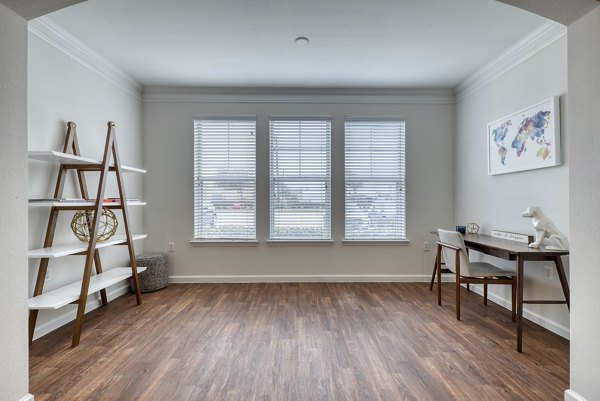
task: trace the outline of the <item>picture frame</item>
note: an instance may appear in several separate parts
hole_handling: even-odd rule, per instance
[[[488,175],[496,175],[556,166],[560,165],[560,104],[558,96],[554,96],[504,117],[487,124],[487,149]]]

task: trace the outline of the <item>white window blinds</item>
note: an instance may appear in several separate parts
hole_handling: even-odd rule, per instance
[[[331,240],[331,192],[330,188],[331,166],[331,121],[323,119],[278,119],[270,120],[270,238],[276,240]]]
[[[345,238],[349,240],[406,240],[405,200],[405,122],[386,120],[346,120],[345,125]]]
[[[194,229],[196,239],[216,240],[241,239],[256,239],[256,175],[255,171],[256,147],[256,121],[247,119],[200,119],[194,121]]]

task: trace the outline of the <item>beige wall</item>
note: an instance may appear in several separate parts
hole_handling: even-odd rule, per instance
[[[2,121],[0,131],[0,148],[2,152],[0,159],[0,248],[2,255],[0,262],[0,349],[0,400],[17,401],[28,394],[27,294],[27,264],[26,260],[27,244],[27,158],[27,22],[0,3],[0,120]]]
[[[145,213],[145,226],[149,235],[146,246],[149,251],[165,251],[168,242],[175,242],[175,252],[171,254],[171,280],[187,281],[345,280],[425,280],[431,273],[434,254],[423,252],[423,242],[430,239],[428,232],[438,226],[451,227],[453,222],[453,104],[372,104],[351,98],[334,103],[319,102],[319,96],[300,101],[278,102],[266,100],[259,102],[144,102],[144,157],[149,172],[146,177],[145,192],[148,203]],[[192,247],[189,242],[193,236],[193,117],[198,116],[257,116],[257,233],[260,244],[256,247]],[[335,241],[334,245],[269,245],[264,242],[268,237],[268,121],[269,115],[332,116],[332,234]],[[405,118],[407,126],[407,237],[412,242],[407,246],[350,246],[342,244],[344,225],[344,183],[343,116],[388,116]]]

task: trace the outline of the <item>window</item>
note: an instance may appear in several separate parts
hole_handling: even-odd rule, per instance
[[[331,163],[330,159],[331,137],[331,121],[322,119],[271,119],[270,124],[270,237],[274,240],[331,240],[331,198],[330,181]]]
[[[194,233],[196,239],[211,240],[247,240],[256,238],[256,180],[255,165],[256,151],[255,120],[241,119],[201,119],[194,121]]]
[[[350,240],[406,240],[405,207],[405,122],[386,120],[346,120],[345,125],[345,239]]]

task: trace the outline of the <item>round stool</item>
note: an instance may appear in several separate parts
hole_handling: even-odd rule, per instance
[[[149,254],[146,254],[136,257],[136,264],[140,267],[146,267],[145,271],[138,274],[140,289],[141,292],[152,292],[163,288],[168,285],[168,258],[167,254],[161,253],[153,253]],[[132,284],[132,291],[133,289],[133,281]]]

